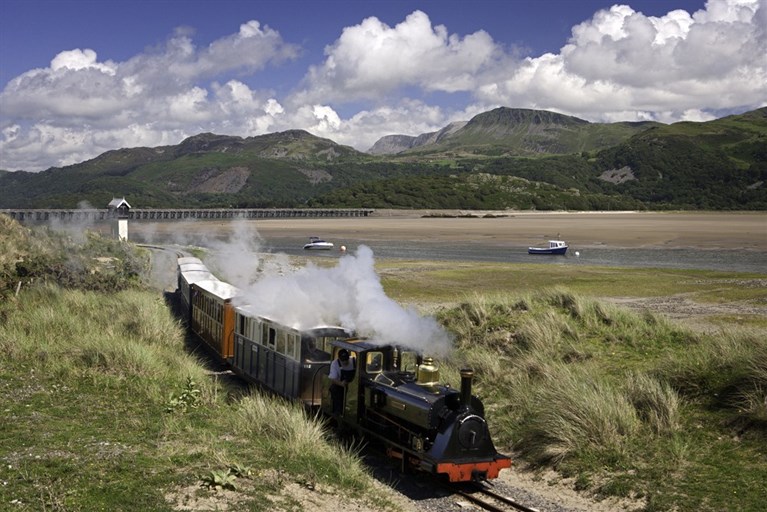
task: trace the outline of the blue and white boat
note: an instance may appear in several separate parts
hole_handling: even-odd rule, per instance
[[[306,250],[331,250],[334,246],[333,242],[328,242],[316,236],[312,236],[309,243],[305,244],[303,248]]]
[[[549,240],[549,246],[540,248],[536,247],[528,247],[528,254],[543,255],[565,255],[568,248],[568,244],[564,241],[556,240]]]

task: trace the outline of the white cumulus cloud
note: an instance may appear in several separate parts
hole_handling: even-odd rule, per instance
[[[615,5],[572,28],[572,36],[558,53],[528,58],[505,78],[486,83],[479,88],[477,97],[484,103],[548,108],[594,120],[645,118],[681,120],[691,111],[757,108],[764,105],[767,98],[767,40],[766,36],[767,2],[763,0],[709,0],[705,9],[692,14],[676,9],[661,17],[646,16],[626,5]]]
[[[382,135],[401,133],[412,135],[430,132],[498,106],[549,109],[593,121],[656,120],[663,122],[712,119],[723,112],[747,111],[767,104],[767,0],[710,0],[696,13],[677,9],[655,17],[631,7],[631,0],[599,11],[572,27],[571,35],[557,52],[526,56],[505,45],[484,29],[461,35],[442,25],[434,25],[426,11],[416,9],[393,27],[372,16],[339,30],[337,38],[327,42],[321,61],[307,63],[303,79],[276,91],[259,86],[259,77],[287,61],[297,61],[304,49],[257,20],[246,21],[236,30],[204,46],[197,45],[191,28],[178,28],[167,41],[120,62],[101,59],[93,48],[63,49],[51,59],[49,67],[29,70],[11,80],[0,93],[0,169],[33,171],[80,162],[115,148],[173,144],[201,132],[248,136],[298,128],[365,151]]]
[[[345,28],[337,41],[326,48],[326,60],[320,65],[312,66],[306,79],[307,88],[299,95],[300,101],[346,101],[360,99],[379,100],[405,86],[415,86],[428,91],[435,90],[452,92],[472,90],[476,86],[475,75],[497,64],[504,53],[487,32],[479,31],[464,37],[449,34],[445,25],[433,26],[427,14],[421,11],[414,11],[400,24],[390,27],[374,17],[367,18],[358,25]]]

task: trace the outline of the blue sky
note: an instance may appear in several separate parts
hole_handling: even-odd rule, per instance
[[[397,133],[419,135],[499,106],[553,110],[597,122],[651,119],[663,122],[709,119],[764,106],[767,96],[767,0],[638,0],[619,3],[590,0],[424,0],[420,1],[196,0],[0,0],[0,169],[36,171],[79,162],[115,148],[174,144],[203,131],[248,137],[297,127],[364,151],[383,135]]]

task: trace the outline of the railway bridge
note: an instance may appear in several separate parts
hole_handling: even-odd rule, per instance
[[[320,209],[298,208],[238,209],[190,209],[168,208],[146,209],[122,209],[106,208],[104,209],[1,209],[0,214],[5,214],[20,222],[44,222],[53,220],[74,222],[107,221],[118,219],[125,219],[133,221],[164,221],[206,219],[243,219],[248,220],[259,219],[298,218],[322,218],[367,217],[376,210],[363,208],[328,208]]]

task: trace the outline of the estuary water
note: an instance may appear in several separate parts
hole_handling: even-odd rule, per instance
[[[289,219],[274,221],[235,223],[224,221],[133,223],[130,229],[130,240],[140,243],[208,247],[237,244],[239,251],[282,253],[315,259],[338,258],[345,254],[339,249],[342,245],[352,254],[361,244],[370,247],[377,259],[395,259],[526,263],[549,265],[573,265],[633,268],[690,269],[767,274],[767,215],[760,212],[744,213],[587,213],[565,214],[520,214],[503,218],[442,219],[411,217],[386,217],[351,219]],[[566,256],[528,255],[526,245],[543,245],[548,238],[565,239],[570,246]],[[331,251],[307,251],[302,249],[311,234],[318,234],[336,245]]]
[[[501,247],[496,245],[476,243],[436,242],[365,241],[364,244],[371,248],[376,258],[418,259],[452,261],[511,262],[559,265],[580,265],[647,268],[693,269],[742,272],[767,273],[767,254],[757,251],[746,251],[711,249],[615,248],[599,247],[579,248],[571,245],[565,256],[539,255],[528,255],[526,247]],[[307,251],[302,249],[306,239],[289,237],[264,239],[265,250],[315,258],[338,258],[343,254],[339,249],[339,243],[332,251]],[[362,242],[348,239],[344,242],[348,252],[353,252]]]

